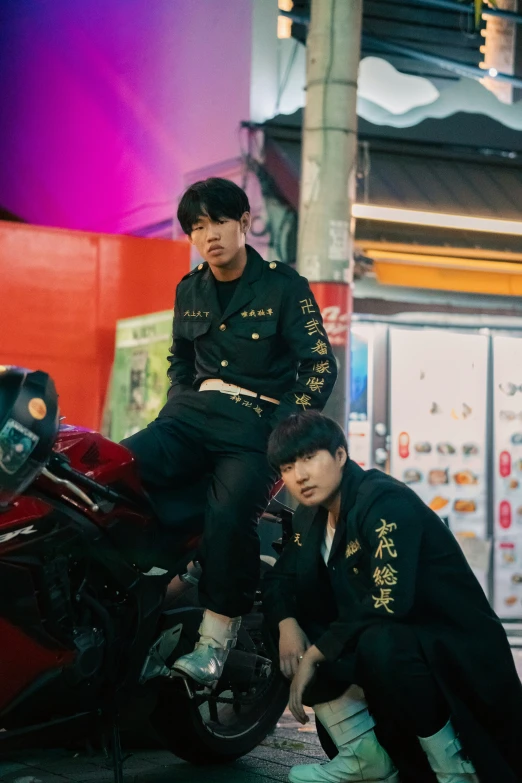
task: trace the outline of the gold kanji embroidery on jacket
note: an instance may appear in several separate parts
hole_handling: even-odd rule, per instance
[[[397,584],[398,578],[397,579],[398,573],[391,565],[384,565],[386,566],[376,568],[373,575],[373,579],[376,586],[384,586],[382,585],[391,586]]]
[[[307,380],[306,384],[312,392],[316,392],[321,393],[321,390],[325,382],[323,378],[319,378],[314,376],[312,376]]]
[[[388,613],[393,614],[394,612],[390,607],[389,609],[389,604],[394,601],[394,599],[391,594],[392,593],[391,589],[385,588],[381,588],[379,597],[372,595],[374,602],[374,608],[377,609],[383,607]]]
[[[318,339],[314,347],[311,349],[313,353],[317,353],[320,355],[326,355],[328,352],[328,347],[326,343],[322,340]]]
[[[353,541],[349,542],[346,548],[345,553],[345,557],[347,558],[359,551],[361,548],[360,542],[356,539]]]
[[[319,334],[324,336],[324,332],[322,331],[320,322],[316,319],[311,319],[305,324],[305,328],[310,336],[315,334]]]
[[[311,398],[310,396],[305,394],[299,395],[295,394],[296,400],[296,405],[301,405],[305,410],[307,407],[311,407]]]
[[[330,365],[329,360],[324,360],[326,361],[318,362],[313,366],[313,371],[319,374],[323,374],[326,373],[331,374],[329,369]]]
[[[303,314],[308,314],[316,312],[314,305],[314,303],[311,298],[300,300],[301,309]]]
[[[396,523],[389,523],[385,520],[381,518],[381,528],[375,528],[379,539],[379,543],[375,555],[376,558],[381,559],[386,551],[390,557],[395,558],[397,557],[394,541],[388,534],[397,528]]]

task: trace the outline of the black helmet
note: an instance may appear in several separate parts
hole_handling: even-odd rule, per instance
[[[16,366],[0,366],[0,506],[8,504],[28,486],[39,474],[45,466],[50,456],[59,428],[58,396],[53,382],[49,375],[41,371],[31,371]]]

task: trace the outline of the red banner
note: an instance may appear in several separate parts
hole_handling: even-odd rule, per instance
[[[332,346],[346,346],[352,311],[352,298],[351,289],[348,284],[339,282],[328,282],[318,283],[311,283],[311,287],[320,309],[326,331]]]

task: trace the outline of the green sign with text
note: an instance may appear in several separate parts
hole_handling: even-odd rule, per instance
[[[168,364],[167,357],[170,351],[172,335],[172,310],[118,321],[116,330],[115,356],[107,404],[104,416],[103,432],[114,441],[118,441],[146,427],[158,414],[165,403],[169,386],[167,375]]]

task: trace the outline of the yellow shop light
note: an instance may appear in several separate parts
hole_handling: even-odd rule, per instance
[[[415,210],[363,204],[354,204],[352,208],[352,214],[354,218],[423,226],[485,232],[518,236],[522,236],[522,221],[506,220],[494,218],[480,217]]]
[[[279,39],[284,39],[291,38],[292,34],[292,20],[289,18],[282,15],[278,15],[278,22],[277,35]],[[290,12],[293,8],[293,0],[278,0],[278,9],[283,11]]]
[[[375,245],[371,247],[365,247],[365,252],[373,259],[374,269],[378,282],[389,285],[423,288],[505,296],[522,296],[522,264],[510,261],[504,261],[444,255],[437,255],[418,252],[407,252],[389,249],[384,246]]]

